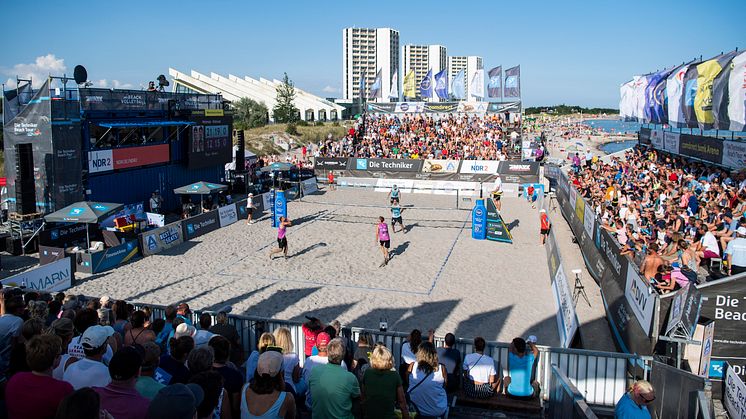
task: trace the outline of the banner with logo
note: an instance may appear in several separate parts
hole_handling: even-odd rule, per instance
[[[419,87],[420,96],[423,98],[431,98],[433,93],[432,84],[433,83],[432,78],[432,69],[429,69],[425,76],[421,81]]]
[[[473,113],[482,114],[487,112],[488,106],[491,105],[487,102],[473,102],[463,101],[458,103],[458,107],[457,111],[461,113]]]
[[[160,110],[165,111],[171,108],[180,109],[202,109],[222,105],[222,99],[220,95],[191,95],[178,93],[153,91],[115,90],[104,88],[78,88],[80,107],[84,110]]]
[[[140,235],[143,256],[147,256],[159,253],[167,249],[180,245],[184,240],[182,221],[177,221],[166,226],[145,232]]]
[[[368,102],[367,105],[367,111],[375,113],[391,113],[395,111],[396,103],[392,103],[380,102],[382,103]]]
[[[127,262],[136,256],[139,252],[139,240],[131,240],[117,246],[107,248],[102,251],[91,253],[80,253],[76,262],[76,267],[77,271],[92,274],[102,272],[116,267]]]
[[[449,99],[447,68],[442,70],[435,75],[435,92],[439,99]]]
[[[644,145],[649,144],[651,144],[651,132],[650,128],[647,128],[641,127],[638,134],[639,142]]]
[[[430,113],[452,113],[457,111],[459,106],[457,102],[428,102],[424,104],[424,111]]]
[[[729,366],[727,369],[724,390],[724,397],[723,402],[724,406],[728,412],[731,419],[746,419],[746,386],[742,378],[737,375],[733,367]]]
[[[424,102],[401,102],[397,103],[394,111],[397,113],[420,113],[424,112]]]
[[[539,173],[540,163],[534,162],[500,161],[498,165],[498,169],[497,173],[500,174],[504,182],[515,183],[539,183]]]
[[[314,170],[343,170],[347,168],[348,158],[335,158],[319,157],[315,157],[314,160]]]
[[[59,209],[84,199],[81,166],[81,126],[79,122],[68,124],[52,125],[52,138],[54,138],[54,175],[52,180],[53,190],[54,210]]]
[[[422,168],[422,172],[427,173],[457,173],[459,168],[460,160],[442,160],[428,159],[424,161]]]
[[[85,243],[86,239],[86,224],[78,223],[79,224],[66,225],[61,227],[44,230],[39,233],[39,244],[48,246],[63,248],[71,247],[81,243]]]
[[[667,105],[668,123],[673,127],[681,128],[686,126],[686,122],[682,105],[684,93],[684,78],[688,70],[689,66],[688,64],[682,66],[675,70],[667,77],[666,84],[666,93],[668,97]]]
[[[451,82],[451,91],[455,99],[466,99],[465,90],[465,81],[466,77],[465,73],[465,69],[461,69],[453,79]]]
[[[281,217],[287,217],[287,198],[285,194],[285,191],[277,190],[274,195],[274,201],[272,209],[272,214],[273,220],[272,227],[279,227]]]
[[[707,161],[718,164],[722,163],[723,147],[723,140],[711,137],[697,136],[686,134],[680,134],[679,152],[682,155]]]
[[[663,134],[663,150],[670,153],[679,154],[680,133],[676,132],[665,131]]]
[[[182,220],[184,235],[184,241],[189,240],[220,228],[220,225],[217,211],[210,211],[210,212],[202,214]]]
[[[744,131],[746,128],[746,83],[743,82],[746,80],[746,52],[742,52],[732,60],[728,77],[728,84],[727,88],[729,98],[727,108],[727,113],[729,121],[728,129],[732,131]],[[726,124],[722,124],[725,126],[718,128],[724,129]],[[720,118],[724,123],[724,118]]]
[[[146,212],[146,216],[147,222],[149,226],[164,227],[165,225],[165,216],[161,214]]]
[[[505,74],[504,91],[503,97],[508,98],[517,98],[521,96],[520,85],[520,66],[516,66],[505,70]]]
[[[235,223],[238,219],[237,211],[235,202],[232,204],[226,205],[218,208],[218,214],[221,228]]]
[[[99,173],[154,164],[165,163],[170,160],[169,143],[149,146],[116,148],[114,149],[92,151],[88,152],[88,167],[89,173]]]
[[[645,282],[630,264],[627,269],[625,289],[625,296],[640,325],[645,332],[649,334],[651,329],[655,310],[656,298],[655,292]]]
[[[301,181],[301,186],[302,192],[304,196],[307,195],[312,194],[318,191],[317,179],[315,177],[313,178],[307,179],[303,181]]]
[[[407,172],[417,172],[421,171],[423,160],[397,159],[378,159],[356,158],[348,158],[347,170],[370,171],[380,171]]]
[[[736,50],[718,56],[697,65],[697,74],[696,93],[694,99],[694,112],[698,127],[702,130],[712,129],[714,125],[715,120],[713,112],[713,87],[715,79],[720,75],[723,70],[737,54]]]
[[[63,259],[66,257],[64,248],[39,245],[38,253],[39,255],[39,264],[44,265]]]
[[[500,65],[489,70],[488,75],[489,79],[488,84],[488,97],[492,98],[496,97],[500,97],[502,92],[502,68]]]
[[[550,231],[546,244],[547,258],[553,295],[555,299],[557,311],[556,316],[560,338],[560,343],[562,347],[569,347],[578,329],[578,322],[571,290],[562,264],[562,260],[557,247],[554,233]]]
[[[723,144],[723,148],[722,165],[738,170],[746,167],[746,142],[724,141]]]
[[[664,148],[664,132],[661,130],[651,130],[650,135],[650,142],[653,147],[660,150]]]
[[[463,160],[461,166],[459,173],[491,174],[495,174],[498,173],[500,161],[482,160]]]
[[[72,268],[71,258],[67,257],[56,261],[22,273],[13,276],[0,281],[4,287],[25,287],[29,290],[51,293],[63,291],[71,287],[74,279],[74,272]]]

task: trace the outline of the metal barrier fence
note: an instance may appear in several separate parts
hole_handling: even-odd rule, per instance
[[[549,418],[554,419],[576,418],[581,419],[592,419],[597,418],[596,414],[590,409],[583,396],[572,383],[556,366],[552,365],[551,370],[551,378],[549,388]]]
[[[553,367],[563,373],[590,405],[610,407],[614,405],[624,393],[631,382],[637,379],[647,379],[649,368],[642,368],[642,376],[636,376],[637,370],[632,370],[632,365],[639,363],[649,365],[651,358],[629,354],[538,346],[540,354],[535,369],[535,379],[541,386],[543,399],[548,398]],[[272,332],[278,328],[285,327],[290,330],[294,349],[299,356],[302,366],[304,361],[304,336],[301,322],[285,321],[240,315],[228,315],[228,323],[236,327],[242,344],[247,354],[256,349],[259,336],[265,332]],[[391,349],[395,360],[399,360],[401,355],[401,347],[408,335],[402,332],[373,330],[353,327],[343,330],[343,335],[356,343],[361,332],[368,332],[373,336],[373,340],[384,344]],[[507,375],[508,343],[488,342],[484,353],[494,358],[496,367],[503,376]],[[473,352],[473,339],[457,339],[455,347],[463,356]],[[163,318],[165,307],[134,303],[136,308],[150,306],[153,318]],[[197,324],[201,312],[193,312],[192,321]],[[436,346],[443,346],[443,337],[435,337]],[[215,316],[218,312],[207,312]]]

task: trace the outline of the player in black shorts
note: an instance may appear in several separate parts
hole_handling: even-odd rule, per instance
[[[403,223],[401,214],[404,210],[399,205],[398,201],[393,203],[391,208],[392,216],[391,224],[393,233],[396,233],[397,231],[395,227],[397,223],[400,225],[400,231],[404,231]]]

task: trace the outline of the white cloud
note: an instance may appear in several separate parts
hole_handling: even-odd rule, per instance
[[[94,85],[95,87],[104,88],[108,86],[107,81],[106,79],[102,79],[95,82],[94,81]]]
[[[335,93],[339,92],[339,89],[335,87],[328,85],[321,90],[325,93]]]
[[[118,80],[114,79],[110,82],[106,79],[101,79],[94,82],[95,87],[103,88],[126,89],[130,89],[134,86],[130,83],[123,83]]]
[[[67,68],[62,58],[58,58],[52,53],[37,57],[33,63],[22,63],[16,64],[10,69],[6,68],[0,69],[3,75],[10,76],[7,83],[14,86],[16,82],[15,78],[16,76],[23,79],[32,79],[33,86],[41,86],[49,75],[60,76],[65,72]]]

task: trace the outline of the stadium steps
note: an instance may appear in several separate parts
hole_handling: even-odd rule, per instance
[[[451,412],[449,418],[483,417],[488,418],[542,418],[542,407],[539,398],[528,401],[512,399],[499,394],[487,399],[474,399],[466,397],[460,392],[455,397],[455,406],[452,405]]]

